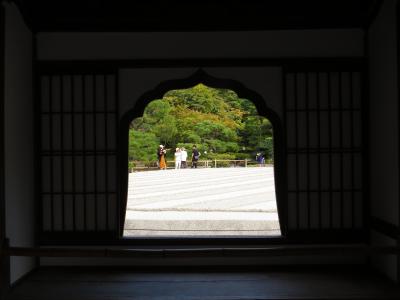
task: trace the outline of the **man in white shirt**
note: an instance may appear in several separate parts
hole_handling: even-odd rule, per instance
[[[187,155],[188,155],[186,150],[183,146],[181,149],[181,168],[186,168],[187,166]]]
[[[181,152],[180,148],[176,148],[176,151],[174,155],[175,157],[175,169],[180,169],[181,167]]]

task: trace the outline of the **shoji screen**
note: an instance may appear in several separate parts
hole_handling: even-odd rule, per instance
[[[284,102],[286,133],[287,159],[287,181],[288,189],[287,193],[288,223],[289,233],[317,231],[322,238],[322,232],[337,232],[339,237],[346,232],[358,232],[364,228],[364,212],[368,205],[364,190],[364,171],[363,160],[364,156],[363,121],[363,108],[364,102],[362,90],[363,75],[359,70],[340,71],[310,70],[305,71],[299,70],[287,70],[284,74]]]
[[[39,89],[38,118],[39,136],[38,153],[39,187],[38,195],[40,202],[40,216],[42,239],[62,239],[67,236],[76,238],[80,236],[87,238],[105,237],[115,235],[118,230],[117,213],[118,209],[117,198],[118,185],[117,178],[117,125],[118,119],[117,75],[112,72],[69,74],[64,72],[60,74],[43,72],[40,76]]]

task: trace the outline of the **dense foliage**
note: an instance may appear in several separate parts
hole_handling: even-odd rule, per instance
[[[165,94],[162,99],[152,101],[146,108],[143,116],[132,121],[130,130],[129,159],[147,162],[156,161],[156,152],[158,145],[162,144],[171,149],[167,155],[168,159],[172,159],[175,147],[186,147],[190,157],[192,145],[196,144],[202,155],[200,159],[254,159],[257,152],[263,152],[267,161],[272,160],[273,152],[272,127],[269,121],[265,118],[258,116],[255,106],[251,101],[239,98],[237,94],[230,90],[210,88],[202,84],[200,84],[188,89],[172,90]]]

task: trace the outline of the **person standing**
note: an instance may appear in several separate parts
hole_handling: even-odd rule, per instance
[[[188,155],[186,150],[183,146],[181,149],[181,168],[186,168],[187,166],[187,155]]]
[[[179,169],[181,168],[182,154],[180,148],[176,148],[176,151],[174,155],[175,157],[175,169]]]
[[[158,155],[159,168],[162,170],[166,170],[167,168],[165,157],[166,153],[166,150],[163,145],[160,145],[158,149],[157,155]]]
[[[262,167],[263,165],[263,160],[265,161],[262,153],[257,153],[256,156],[256,160],[258,164],[258,167]]]
[[[201,155],[196,146],[197,145],[193,145],[192,152],[192,164],[191,168],[197,168],[197,164],[200,156]]]

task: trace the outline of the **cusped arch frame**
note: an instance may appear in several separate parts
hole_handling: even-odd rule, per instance
[[[147,105],[152,101],[156,99],[161,99],[169,90],[186,89],[201,83],[209,87],[216,88],[230,89],[236,93],[241,98],[247,99],[255,104],[257,111],[259,115],[267,118],[271,123],[273,127],[274,139],[274,169],[276,196],[280,227],[282,236],[286,236],[287,232],[287,220],[286,175],[284,143],[284,132],[281,120],[278,114],[267,106],[266,102],[261,95],[254,91],[249,89],[239,81],[223,78],[217,78],[210,75],[202,69],[198,69],[195,73],[186,78],[168,80],[160,83],[153,89],[145,93],[139,97],[131,109],[122,116],[119,126],[119,174],[120,178],[119,203],[119,234],[122,238],[127,205],[128,187],[128,157],[129,135],[129,126],[133,119],[143,116],[144,111]],[[192,238],[184,238],[187,240]],[[208,236],[207,240],[211,239]]]

